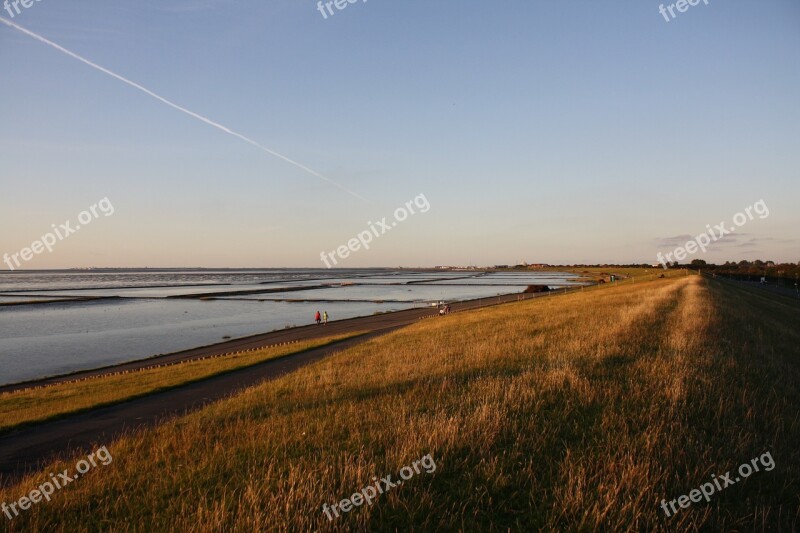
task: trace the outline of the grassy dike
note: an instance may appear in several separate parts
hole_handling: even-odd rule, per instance
[[[176,365],[145,369],[120,375],[109,375],[80,381],[49,385],[39,389],[18,391],[0,394],[0,434],[18,427],[121,402],[176,387],[278,358],[326,345],[359,335],[359,332],[345,335],[334,336],[282,346],[276,346],[201,360],[186,361]]]
[[[640,282],[505,305],[428,320],[358,346],[182,418],[106,444],[114,463],[94,470],[11,522],[0,516],[9,531],[309,531],[324,530],[415,531],[646,530],[791,530],[800,524],[800,309],[793,302],[775,301],[714,280],[688,276]],[[758,473],[667,519],[658,503],[675,498],[769,450],[777,466]],[[395,481],[400,468],[427,454],[434,456],[436,472],[419,474],[374,500],[329,522],[321,510],[389,473]],[[75,466],[75,462],[53,465],[0,492],[0,502],[19,499],[54,472]]]

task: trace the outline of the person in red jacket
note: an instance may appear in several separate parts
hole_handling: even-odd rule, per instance
[[[317,325],[319,325],[321,321],[321,316],[319,311],[316,311],[315,318],[315,322],[316,320]]]

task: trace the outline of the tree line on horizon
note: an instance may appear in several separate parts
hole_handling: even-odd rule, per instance
[[[742,260],[737,262],[727,261],[722,264],[709,263],[701,259],[694,259],[689,263],[681,264],[676,261],[668,265],[670,269],[680,269],[687,268],[693,270],[701,270],[708,271],[718,274],[748,279],[764,277],[771,279],[797,280],[800,276],[800,262],[794,263],[777,263],[773,261],[753,260],[754,261]],[[629,264],[584,264],[562,265],[548,265],[548,267],[556,268],[662,268],[661,265],[657,265],[645,263],[633,263]],[[530,265],[515,265],[512,269],[530,269]]]

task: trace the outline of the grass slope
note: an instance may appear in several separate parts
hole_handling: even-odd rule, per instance
[[[353,333],[344,335],[334,336],[283,346],[270,347],[241,354],[232,354],[217,358],[184,362],[177,365],[149,369],[118,375],[110,375],[73,383],[50,385],[40,389],[18,391],[0,395],[0,433],[22,426],[128,400],[156,392],[176,387],[277,358],[333,343],[360,334]]]
[[[106,445],[115,462],[97,469],[6,525],[13,531],[304,531],[323,530],[416,531],[645,530],[793,530],[800,526],[800,339],[798,306],[778,305],[712,280],[691,276],[633,283],[554,298],[544,298],[428,320],[351,349],[191,415]],[[661,499],[673,499],[769,450],[777,466],[715,494],[710,503],[696,503],[668,519],[658,506]],[[320,509],[360,490],[375,478],[392,474],[426,454],[433,454],[437,471],[419,475],[330,523]],[[15,500],[48,478],[46,473],[74,467],[72,463],[52,466],[1,492],[0,501]]]

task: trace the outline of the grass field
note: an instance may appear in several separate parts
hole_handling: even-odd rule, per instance
[[[616,275],[622,281],[628,280],[635,277],[638,280],[655,279],[662,275],[666,278],[681,277],[689,275],[696,275],[696,272],[690,271],[686,269],[664,269],[660,267],[652,267],[648,268],[638,267],[591,267],[565,268],[549,267],[547,270],[558,272],[567,272],[579,274],[588,279],[595,280],[606,278],[612,274]]]
[[[698,530],[798,530],[800,521],[800,309],[794,302],[780,301],[697,275],[631,283],[461,313],[422,322],[358,346],[182,418],[105,445],[114,459],[4,525],[13,531],[367,531]],[[421,473],[366,504],[329,522],[321,507],[351,496],[377,478],[392,474],[428,453],[436,461],[435,473]],[[755,474],[668,518],[659,506],[768,451],[776,468]],[[71,462],[51,466],[0,492],[0,502],[17,500],[54,473],[76,465]]]
[[[233,354],[218,358],[190,361],[173,366],[148,369],[127,374],[100,377],[78,382],[52,385],[39,389],[0,394],[0,433],[27,424],[48,420],[98,407],[112,404],[175,387],[277,358],[335,342],[358,335],[354,334],[335,336],[283,346],[276,346],[241,354]]]

